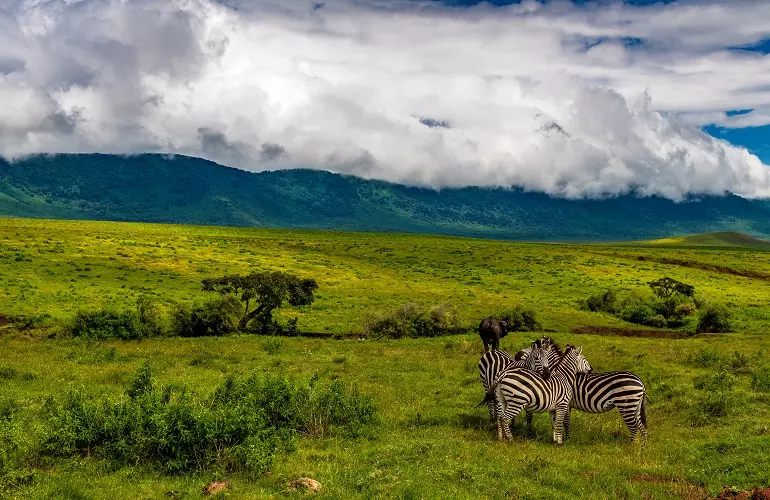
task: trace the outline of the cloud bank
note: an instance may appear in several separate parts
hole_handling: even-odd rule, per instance
[[[719,194],[728,191],[747,197],[770,196],[770,168],[749,152],[706,134],[700,127],[712,123],[729,128],[770,124],[770,56],[747,49],[770,37],[770,4],[755,2],[685,2],[638,7],[616,4],[577,6],[565,1],[543,4],[530,1],[508,7],[454,8],[428,1],[300,0],[227,1],[195,0],[0,0],[0,155],[11,158],[38,152],[159,152],[195,155],[248,170],[309,167],[421,186],[517,186],[565,197],[600,197],[632,191],[679,200],[690,194]]]

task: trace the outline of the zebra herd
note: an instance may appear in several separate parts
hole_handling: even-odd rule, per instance
[[[505,351],[492,349],[484,354],[478,364],[480,378],[486,395],[480,406],[486,403],[489,409],[491,422],[497,422],[497,436],[499,440],[512,439],[510,427],[522,410],[526,411],[527,426],[531,427],[532,413],[550,412],[553,430],[553,440],[559,445],[563,445],[563,438],[570,438],[570,412],[572,408],[589,413],[603,413],[617,408],[630,432],[633,443],[639,434],[644,442],[647,436],[645,388],[640,378],[632,373],[623,371],[593,373],[591,365],[582,353],[582,347],[566,346],[563,351],[552,339],[544,337],[512,356]]]

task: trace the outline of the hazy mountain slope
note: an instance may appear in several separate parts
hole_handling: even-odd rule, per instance
[[[676,247],[676,246],[687,247],[739,248],[755,250],[770,251],[770,241],[759,239],[736,232],[717,232],[711,233],[665,238],[640,242],[641,244],[653,246]]]
[[[311,170],[249,173],[196,158],[150,154],[134,156],[87,154],[38,156],[10,163],[0,159],[0,215],[30,217],[81,218],[250,226],[417,232],[539,240],[604,240],[641,239],[718,231],[737,231],[759,235],[770,235],[770,207],[766,202],[746,200],[736,196],[714,197],[679,204],[660,198],[638,198],[630,195],[606,200],[570,201],[514,189],[463,188],[433,191]]]

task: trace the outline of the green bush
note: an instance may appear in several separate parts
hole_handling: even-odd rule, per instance
[[[201,304],[190,305],[178,304],[172,313],[171,324],[171,332],[176,335],[184,337],[220,336],[235,332],[237,323],[235,319],[242,309],[238,299],[231,295],[225,295]]]
[[[619,310],[619,301],[616,292],[612,290],[608,290],[602,294],[599,294],[591,296],[587,299],[586,304],[587,309],[593,312],[605,312],[613,314],[617,313]]]
[[[314,381],[304,386],[286,379],[254,375],[247,378],[228,377],[209,397],[197,397],[185,391],[175,391],[170,386],[155,387],[149,365],[145,364],[138,370],[126,391],[130,398],[117,401],[89,397],[72,390],[60,400],[51,400],[46,404],[42,448],[43,455],[55,457],[90,455],[121,465],[149,464],[168,473],[183,473],[199,470],[258,474],[269,469],[277,453],[294,450],[298,433],[318,436],[339,435],[357,436],[374,421],[375,409],[371,399],[353,390],[348,390],[338,381],[327,387],[316,387]]]
[[[166,323],[160,309],[155,301],[151,298],[147,296],[143,296],[138,299],[136,304],[139,323],[145,337],[163,336],[167,331]]]
[[[704,311],[700,314],[696,330],[697,333],[723,333],[732,331],[732,327],[731,314],[729,310],[725,305],[719,304],[711,304],[706,307]]]
[[[407,303],[390,312],[369,317],[364,323],[364,332],[374,338],[389,338],[396,339],[406,337],[432,337],[460,333],[463,329],[459,322],[459,316],[456,309],[448,304],[437,305],[425,310],[415,303]]]
[[[141,326],[138,315],[133,311],[118,311],[110,309],[104,309],[96,311],[78,311],[67,329],[68,333],[73,336],[91,339],[138,339],[144,337],[144,331]]]
[[[625,321],[637,324],[660,327],[666,327],[666,319],[660,315],[647,303],[637,300],[628,300],[623,306],[623,308],[618,315]]]
[[[542,330],[542,326],[537,319],[535,311],[533,309],[518,305],[502,310],[497,313],[495,317],[508,322],[508,331],[516,331],[525,332]]]

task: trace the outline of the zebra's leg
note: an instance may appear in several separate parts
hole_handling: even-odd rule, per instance
[[[634,403],[629,405],[627,401],[618,401],[615,405],[621,415],[623,420],[630,432],[630,442],[634,443],[636,440],[637,433],[639,429],[639,421],[640,419],[637,414],[638,403]]]
[[[569,409],[568,403],[566,406],[564,405],[558,407],[553,414],[555,415],[554,424],[554,440],[559,446],[563,445],[563,437],[562,439],[565,417]]]
[[[527,411],[526,414],[526,424],[528,429],[530,429],[532,428],[532,424],[533,412],[529,411]]]
[[[487,404],[489,410],[490,420],[493,423],[497,421],[496,402],[490,401]]]
[[[564,422],[564,438],[566,439],[570,439],[571,435],[571,425],[570,427],[571,421],[570,422],[571,414],[571,408],[568,408],[565,415]]]
[[[517,406],[509,405],[506,409],[500,420],[503,425],[503,430],[505,434],[505,438],[509,441],[513,441],[513,436],[511,432],[510,427],[511,423],[520,412],[523,408],[521,406]]]
[[[554,442],[557,440],[556,431],[556,412],[551,410],[550,414],[552,425],[552,438]]]

